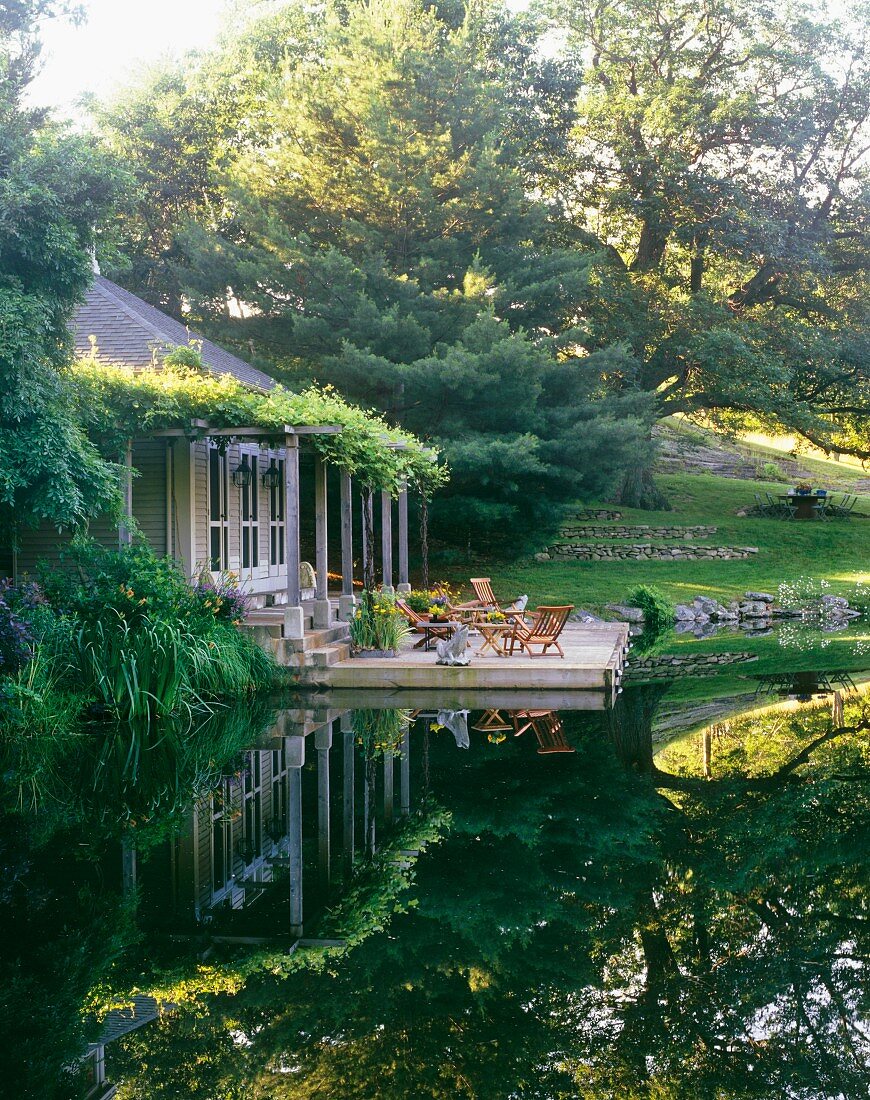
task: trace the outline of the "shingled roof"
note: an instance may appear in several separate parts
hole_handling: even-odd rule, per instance
[[[166,352],[193,339],[201,343],[202,358],[211,373],[231,375],[248,386],[264,390],[274,387],[275,381],[270,377],[104,277],[96,275],[85,302],[77,311],[71,324],[76,350],[82,354],[91,354],[91,336],[96,339],[97,357],[101,361],[143,369],[152,368],[155,360],[159,363]]]

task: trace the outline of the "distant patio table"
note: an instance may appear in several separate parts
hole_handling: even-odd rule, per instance
[[[488,649],[492,650],[494,655],[506,658],[509,654],[506,643],[514,628],[514,624],[505,622],[493,622],[478,621],[474,625],[483,638],[483,642],[476,652],[477,656],[483,655]]]
[[[815,492],[803,494],[793,493],[779,494],[779,499],[789,502],[796,508],[795,519],[811,519],[818,518],[819,513],[817,507],[820,503],[824,504],[828,499],[827,493],[821,494]]]

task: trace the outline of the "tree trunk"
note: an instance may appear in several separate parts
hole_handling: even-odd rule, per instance
[[[670,227],[661,223],[652,216],[648,216],[643,223],[635,257],[631,265],[631,271],[644,272],[657,270],[660,266],[664,257],[670,233]]]
[[[654,769],[652,737],[652,722],[662,698],[668,689],[668,684],[650,684],[634,687],[627,687],[609,713],[608,724],[617,755],[622,764],[644,774],[651,774]]]
[[[428,592],[430,582],[429,577],[429,548],[428,525],[428,499],[424,493],[420,501],[420,532],[422,588]]]
[[[702,289],[705,264],[705,253],[708,234],[705,230],[694,234],[693,244],[694,250],[691,258],[690,275],[690,292],[694,295],[699,293]]]
[[[362,520],[364,531],[364,538],[363,583],[365,592],[369,593],[373,591],[376,583],[375,576],[375,558],[373,524],[373,490],[368,486],[364,486],[362,490]]]
[[[625,471],[622,481],[613,498],[614,503],[641,509],[671,511],[671,503],[657,486],[647,464],[638,464],[630,467]]]

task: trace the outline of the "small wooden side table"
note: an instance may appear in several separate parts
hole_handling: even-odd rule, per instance
[[[474,625],[483,638],[483,642],[476,652],[476,656],[482,656],[488,649],[492,650],[494,655],[501,657],[509,656],[506,643],[514,628],[514,624],[505,622],[489,622],[479,621]]]

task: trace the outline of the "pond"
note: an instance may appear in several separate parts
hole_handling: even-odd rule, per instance
[[[781,647],[779,638],[658,642],[652,657],[753,652],[755,660],[650,668],[639,654],[615,708],[578,711],[549,707],[545,696],[504,707],[497,697],[460,700],[401,699],[343,694],[270,700],[165,736],[130,783],[120,735],[53,761],[35,813],[22,811],[23,786],[7,772],[0,899],[4,1033],[15,1056],[15,1095],[143,1097],[567,1098],[866,1097],[870,1083],[868,1026],[870,725],[865,629],[853,626],[832,642]]]

